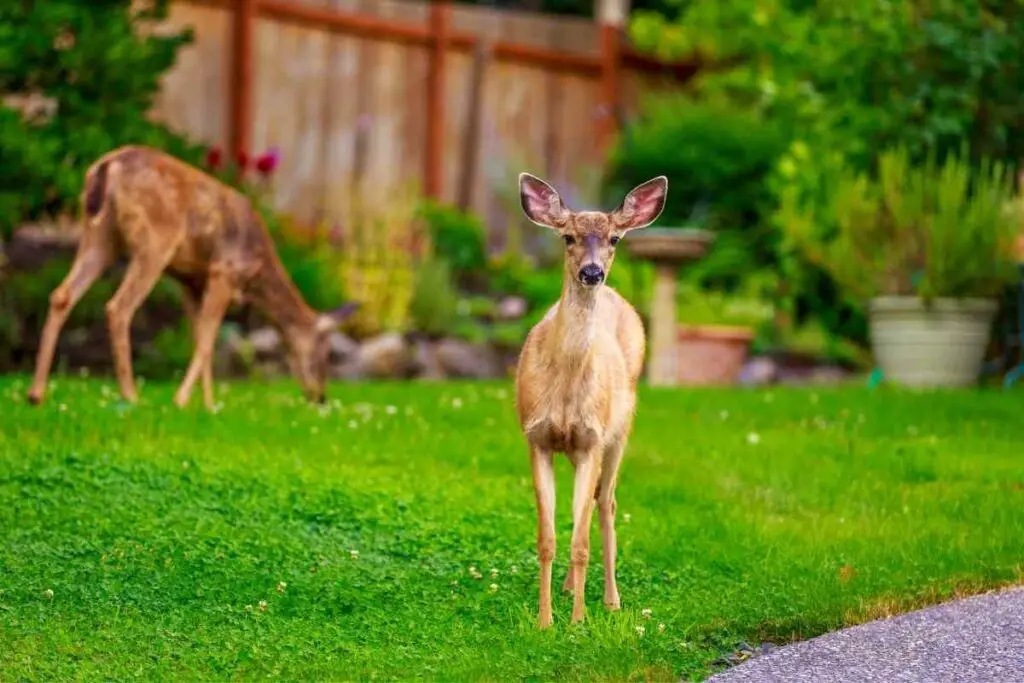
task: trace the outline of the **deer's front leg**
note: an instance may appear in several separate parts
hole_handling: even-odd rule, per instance
[[[200,303],[197,296],[189,286],[182,286],[182,302],[184,311],[193,329],[194,344],[198,344],[198,320]],[[214,405],[214,388],[213,384],[212,355],[203,368],[201,377],[204,402],[207,409],[212,409]]]
[[[230,274],[222,270],[211,270],[195,325],[195,335],[196,341],[194,353],[184,379],[174,399],[179,408],[188,404],[194,384],[211,361],[217,334],[225,313],[232,299],[234,283]]]
[[[575,475],[573,505],[573,530],[571,543],[570,570],[572,574],[573,601],[572,622],[582,621],[585,614],[585,587],[590,548],[590,533],[596,488],[601,467],[600,451],[593,449],[575,453],[572,459],[575,465]]]
[[[541,450],[531,445],[530,450],[531,464],[535,489],[538,519],[538,555],[540,568],[539,587],[539,607],[538,626],[543,629],[549,627],[552,622],[551,591],[552,569],[556,546],[554,521],[555,489],[554,471],[552,453]]]
[[[604,461],[598,487],[597,499],[599,522],[602,535],[603,554],[605,575],[604,592],[604,605],[612,610],[619,610],[621,603],[615,576],[617,544],[615,522],[617,506],[615,492],[619,467],[625,447],[625,439],[618,439],[610,444],[604,451]]]

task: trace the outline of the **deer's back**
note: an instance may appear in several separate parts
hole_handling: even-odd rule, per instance
[[[108,192],[113,201],[116,218],[115,225],[122,247],[130,253],[158,244],[175,250],[169,269],[172,273],[187,278],[204,276],[212,262],[228,263],[243,268],[250,262],[262,259],[271,242],[249,201],[244,195],[213,177],[161,151],[145,147],[123,147],[107,155],[95,164],[108,163]]]

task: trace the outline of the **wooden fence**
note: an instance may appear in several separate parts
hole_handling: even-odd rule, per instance
[[[344,210],[353,177],[384,194],[397,183],[414,180],[427,194],[477,210],[491,225],[504,222],[505,209],[495,187],[513,182],[521,166],[562,183],[571,180],[575,168],[597,163],[619,120],[635,111],[641,93],[684,81],[696,72],[696,64],[663,64],[644,57],[625,46],[619,29],[583,20],[410,0],[185,0],[174,3],[168,23],[172,27],[192,26],[196,39],[166,78],[153,115],[207,144],[255,155],[275,145],[283,155],[274,186],[275,206],[304,222],[337,220]]]

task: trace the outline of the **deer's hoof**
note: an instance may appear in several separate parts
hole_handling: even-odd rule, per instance
[[[541,613],[538,619],[538,629],[543,630],[549,628],[552,624],[553,619],[551,614],[547,614]]]
[[[27,400],[29,404],[36,406],[40,405],[43,401],[43,391],[33,389],[28,392],[27,396]]]

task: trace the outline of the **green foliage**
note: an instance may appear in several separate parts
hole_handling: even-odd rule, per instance
[[[144,10],[130,0],[49,0],[45,2],[8,2],[0,4],[0,93],[4,94],[0,115],[0,235],[8,234],[22,220],[76,211],[85,169],[100,156],[121,144],[134,143],[160,147],[188,161],[199,162],[201,148],[146,118],[159,91],[161,76],[173,65],[178,49],[192,40],[191,32],[152,32],[147,27],[167,16],[168,0],[152,0]],[[26,110],[40,103],[49,110],[40,115]]]
[[[948,2],[858,0],[840,3],[817,0],[740,0],[724,3],[713,0],[687,0],[674,18],[640,10],[633,15],[629,31],[637,46],[666,58],[686,58],[696,54],[721,68],[705,70],[689,89],[692,98],[756,114],[776,127],[789,145],[765,181],[771,197],[761,214],[765,224],[778,231],[786,219],[778,215],[783,199],[816,214],[827,214],[833,200],[826,189],[845,169],[872,174],[877,171],[879,150],[902,144],[914,164],[925,163],[930,154],[941,161],[966,143],[971,152],[971,175],[978,172],[983,157],[1015,167],[1024,156],[1024,68],[1018,56],[1024,51],[1024,6],[1015,0]],[[866,328],[860,308],[844,298],[827,270],[813,262],[786,237],[776,234],[773,248],[782,280],[781,303],[798,321],[816,317],[831,332],[865,342]]]
[[[478,216],[472,213],[466,213],[453,206],[427,199],[420,207],[419,215],[426,223],[435,253],[449,263],[453,274],[462,283],[481,275],[487,266],[486,239],[484,227]]]
[[[801,202],[797,192],[785,193],[779,217],[793,243],[816,264],[826,269],[848,294],[862,300],[879,295],[917,295],[926,300],[936,297],[994,296],[1017,277],[1012,245],[1019,231],[1019,219],[1009,211],[1013,195],[1012,178],[1004,164],[983,159],[973,174],[966,152],[948,156],[941,165],[932,154],[923,164],[913,165],[907,148],[902,145],[881,154],[877,179],[845,167],[822,190],[825,202]]]
[[[416,330],[434,336],[440,336],[450,332],[458,316],[458,293],[453,285],[451,269],[445,258],[429,258],[418,264],[410,308],[411,321]]]
[[[173,383],[147,382],[134,408],[106,395],[113,382],[59,377],[45,405],[31,408],[23,400],[29,378],[0,376],[0,529],[2,666],[4,679],[295,680],[615,681],[701,679],[711,663],[742,640],[807,638],[869,616],[874,604],[892,605],[902,611],[1018,580],[1024,511],[1015,482],[1024,481],[1020,396],[999,392],[927,394],[853,389],[743,391],[642,389],[618,492],[618,583],[623,609],[612,613],[602,606],[600,535],[593,533],[585,622],[570,626],[571,597],[554,591],[555,629],[537,631],[536,515],[525,444],[517,429],[510,383],[335,383],[328,406],[308,407],[291,381],[230,384],[218,415],[172,409]],[[573,468],[560,457],[556,462],[557,582],[568,568]]]
[[[764,185],[764,180],[787,145],[775,123],[755,111],[742,110],[717,102],[699,102],[680,92],[646,98],[639,120],[629,125],[609,159],[607,195],[619,199],[635,186],[658,175],[668,176],[670,192],[659,225],[679,226],[697,219],[698,227],[724,229],[756,226],[760,214],[770,197]]]

